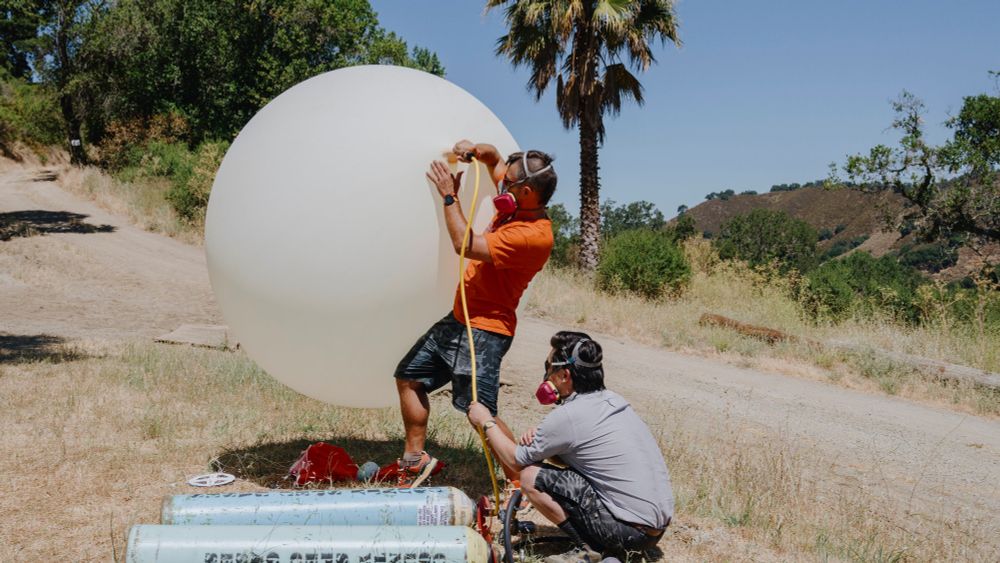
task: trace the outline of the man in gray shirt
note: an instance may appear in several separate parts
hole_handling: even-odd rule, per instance
[[[599,561],[601,556],[595,550],[627,551],[648,549],[658,542],[673,515],[674,505],[669,475],[658,445],[645,424],[621,395],[605,389],[601,346],[583,333],[562,331],[552,337],[550,353],[545,363],[545,377],[535,396],[544,404],[560,403],[537,427],[525,433],[517,445],[500,430],[485,407],[473,403],[468,413],[469,422],[484,429],[494,451],[502,464],[520,474],[521,488],[528,499],[541,514],[560,527],[575,543],[574,549],[564,554],[547,558],[547,562]],[[542,461],[557,457],[566,468],[559,468]]]

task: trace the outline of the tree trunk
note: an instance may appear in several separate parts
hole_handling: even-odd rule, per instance
[[[598,146],[597,131],[585,116],[581,114],[579,122],[580,162],[580,232],[581,236],[580,265],[585,271],[592,272],[597,268],[600,237],[600,223]]]
[[[74,19],[74,11],[79,7],[73,2],[59,5],[57,17],[57,28],[55,34],[56,48],[58,56],[57,84],[59,91],[59,102],[62,115],[66,123],[71,160],[71,164],[78,165],[86,165],[86,155],[83,149],[81,130],[81,121],[75,110],[72,96],[68,90],[68,85],[74,72],[70,51],[70,27]]]
[[[71,160],[71,164],[81,166],[87,164],[86,154],[83,148],[81,133],[81,121],[77,116],[74,110],[72,98],[69,94],[64,93],[60,95],[60,106],[63,117],[67,125],[67,132],[69,139],[69,149]]]

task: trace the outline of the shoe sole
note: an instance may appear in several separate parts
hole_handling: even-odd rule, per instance
[[[409,486],[409,488],[413,488],[417,487],[425,481],[431,474],[438,464],[438,459],[432,458],[424,467],[420,474],[419,474]]]

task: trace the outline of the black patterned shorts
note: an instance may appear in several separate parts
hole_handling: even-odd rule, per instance
[[[601,551],[613,550],[622,552],[646,550],[653,547],[663,535],[651,536],[633,526],[614,517],[600,499],[590,482],[579,473],[571,469],[561,469],[545,465],[537,475],[534,485],[537,490],[547,493],[561,506],[574,526],[592,548]]]
[[[445,317],[433,325],[414,345],[400,362],[395,371],[395,378],[420,382],[428,393],[451,383],[452,387],[452,403],[455,408],[466,413],[471,402],[471,366],[466,326],[457,321],[452,313],[448,313]],[[499,372],[502,359],[509,349],[512,342],[512,337],[479,329],[472,328],[477,368],[477,401],[487,407],[493,415],[497,416],[497,404],[499,389]]]

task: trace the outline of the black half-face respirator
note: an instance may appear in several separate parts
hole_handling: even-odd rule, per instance
[[[536,397],[539,403],[543,405],[549,405],[559,403],[561,399],[558,391],[554,384],[548,379],[549,375],[547,372],[543,377],[543,381],[536,391]],[[566,361],[560,362],[554,362],[550,364],[549,368],[560,366],[578,366],[588,368],[593,368],[600,367],[601,363],[593,363],[582,360],[579,356],[579,351],[582,344],[589,341],[589,339],[581,339],[575,344],[569,357]]]
[[[516,198],[507,190],[515,185],[520,185],[525,183],[532,178],[552,168],[551,163],[534,172],[530,172],[528,166],[528,151],[523,151],[521,160],[524,177],[516,182],[509,186],[502,179],[499,185],[499,194],[493,198],[493,203],[499,215],[504,216],[513,215],[518,208]]]

